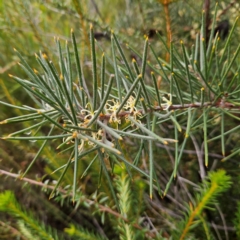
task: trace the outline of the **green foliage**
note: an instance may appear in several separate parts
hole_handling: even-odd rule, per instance
[[[91,233],[85,229],[81,228],[78,226],[76,230],[76,226],[72,225],[70,225],[70,227],[65,229],[65,231],[70,237],[71,235],[71,239],[77,239],[90,240],[94,239],[98,240],[102,240],[107,239],[100,236],[96,235],[95,235]]]
[[[2,212],[6,212],[16,218],[20,220],[18,222],[19,228],[20,230],[23,235],[24,236],[30,239],[39,239],[46,240],[61,239],[56,236],[56,235],[53,230],[48,227],[48,228],[43,224],[39,224],[30,214],[22,210],[17,201],[15,198],[14,194],[10,191],[6,191],[0,194],[0,211]]]
[[[213,205],[218,203],[218,199],[217,198],[221,193],[225,191],[229,188],[231,184],[230,177],[226,175],[225,171],[224,170],[220,170],[216,172],[211,172],[208,177],[208,179],[205,179],[203,183],[202,184],[201,188],[198,189],[199,194],[196,194],[195,201],[193,204],[191,202],[190,204],[188,212],[186,214],[186,219],[180,223],[178,230],[177,228],[178,234],[176,237],[178,239],[185,239],[186,236],[189,230],[192,229],[197,226],[200,222],[199,220],[203,221],[202,220],[201,216],[204,209],[211,209],[215,206]],[[206,235],[208,236],[208,232],[205,230],[206,231]]]
[[[130,220],[131,218],[132,217],[128,216],[130,212],[130,208],[131,208],[133,203],[132,203],[131,199],[130,188],[130,183],[128,178],[127,180],[127,174],[126,176],[123,172],[121,176],[116,179],[117,188],[118,192],[119,204],[121,215],[125,218]],[[122,219],[119,219],[119,223],[118,227],[120,232],[121,232],[120,237],[121,240],[126,240],[135,239],[135,234],[132,233],[134,233],[132,227],[129,223],[125,223]]]
[[[239,194],[238,190],[232,187],[238,184],[238,164],[236,160],[240,151],[239,117],[240,93],[239,63],[240,59],[238,4],[233,5],[230,1],[220,1],[218,5],[211,1],[205,1],[204,11],[200,11],[203,2],[187,3],[180,1],[127,1],[123,4],[107,0],[82,3],[78,1],[20,1],[12,0],[3,2],[0,7],[3,16],[0,20],[4,27],[0,34],[1,59],[0,80],[1,125],[0,156],[3,161],[0,167],[0,174],[8,176],[1,190],[9,189],[22,192],[25,197],[17,202],[12,192],[3,191],[0,200],[4,215],[0,217],[0,225],[5,226],[5,222],[13,236],[15,231],[24,239],[61,239],[91,239],[197,239],[220,239],[223,234],[227,240],[234,238],[230,225]],[[216,32],[223,17],[227,17],[231,26],[229,33]],[[50,220],[44,221],[36,207],[42,208]],[[40,197],[33,207],[30,203],[34,194]],[[30,206],[26,213],[21,207],[25,200]],[[40,186],[45,193],[40,193],[32,185]],[[238,212],[234,223],[238,234]],[[16,184],[11,182],[9,178],[17,178]],[[22,182],[29,185],[21,189]],[[15,46],[14,53],[8,47]],[[10,80],[6,74],[10,68]],[[6,215],[12,217],[8,223]],[[225,198],[219,197],[225,191]]]
[[[238,202],[237,210],[235,214],[234,225],[236,229],[236,233],[238,238],[240,237],[240,203]]]
[[[169,99],[163,96],[164,92],[160,92],[164,103],[154,107],[154,96],[158,96],[159,89],[143,83],[146,69],[146,60],[148,44],[148,39],[146,39],[143,53],[141,70],[132,71],[115,34],[112,32],[112,39],[116,44],[125,65],[121,67],[127,77],[116,78],[116,86],[126,86],[121,90],[123,97],[114,96],[116,90],[112,86],[114,78],[111,74],[107,88],[97,84],[96,54],[94,41],[92,39],[93,34],[91,25],[91,42],[93,65],[93,88],[91,96],[84,80],[79,63],[75,37],[72,32],[72,41],[74,48],[75,64],[78,64],[79,84],[73,82],[74,73],[72,69],[68,44],[66,44],[67,54],[65,63],[60,42],[56,40],[59,55],[60,71],[52,63],[45,54],[36,55],[36,58],[42,69],[40,72],[32,69],[19,52],[16,51],[22,62],[22,66],[31,81],[12,76],[17,82],[25,88],[38,106],[38,109],[26,106],[20,108],[31,113],[18,117],[14,117],[3,121],[2,124],[35,120],[40,120],[41,122],[32,126],[9,135],[3,139],[18,140],[45,140],[41,147],[41,151],[48,140],[62,138],[63,142],[56,148],[60,149],[72,143],[72,148],[64,148],[71,151],[68,165],[62,166],[64,170],[57,183],[56,188],[61,182],[70,165],[74,162],[73,189],[73,199],[76,191],[78,163],[82,154],[95,146],[103,149],[104,155],[114,154],[116,158],[124,162],[129,172],[129,167],[133,168],[150,179],[150,197],[152,196],[153,182],[153,152],[152,141],[166,144],[175,143],[177,152],[179,146],[177,137],[167,138],[158,135],[157,124],[171,120],[177,129],[181,131],[177,116],[187,114],[185,138],[181,147],[180,153],[175,155],[175,165],[173,173],[174,178],[187,140],[193,130],[197,132],[200,127],[204,129],[205,159],[205,165],[208,166],[208,143],[214,140],[207,137],[207,122],[213,121],[206,116],[213,112],[213,119],[220,115],[224,122],[225,108],[230,108],[234,110],[238,105],[238,95],[231,94],[231,100],[228,93],[223,92],[222,85],[226,85],[227,76],[235,61],[240,49],[240,45],[229,62],[221,62],[222,56],[219,62],[215,44],[209,43],[208,48],[212,49],[212,53],[208,56],[204,38],[200,39],[200,48],[195,48],[190,57],[186,59],[186,51],[183,45],[184,60],[179,59],[179,54],[173,50],[171,45],[170,54],[171,60],[169,65],[164,63],[163,68],[163,60],[158,59],[159,67],[170,86]],[[147,137],[149,141],[150,175],[146,174],[137,166],[128,161],[119,145],[124,136],[128,136],[128,130],[119,130],[123,121],[129,122],[128,127],[132,131],[132,138],[139,138],[134,133],[142,132],[142,138]],[[37,132],[49,122],[53,125],[47,136],[36,136]],[[13,136],[37,128],[34,136]],[[218,73],[211,69],[217,69],[213,63],[214,58],[219,68],[223,69],[220,79],[216,79]],[[219,137],[222,141],[222,149],[224,153],[224,123]],[[203,106],[203,114],[196,120],[196,111]],[[53,127],[62,130],[61,134],[51,135]],[[98,87],[102,91],[103,99],[99,105]],[[162,116],[156,112],[165,111],[168,115],[162,121]],[[107,133],[115,140],[115,144],[108,141],[106,135]],[[117,65],[114,69],[116,77],[120,73]],[[223,55],[228,47],[229,39],[223,48]],[[182,90],[189,81],[189,91]],[[169,110],[179,112],[173,116]],[[153,65],[149,64],[150,69],[157,70]],[[237,83],[233,92],[239,89]],[[166,195],[170,180],[164,192]],[[237,149],[231,156],[238,153]],[[229,36],[231,40],[233,29]],[[62,124],[57,121],[62,118]],[[182,65],[185,61],[186,69]],[[188,110],[177,111],[183,108]],[[35,157],[30,166],[35,162]],[[103,68],[102,73],[107,71]],[[22,175],[23,177],[30,168]]]

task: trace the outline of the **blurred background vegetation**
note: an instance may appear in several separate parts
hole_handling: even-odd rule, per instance
[[[11,74],[22,78],[27,77],[18,65],[18,59],[13,49],[14,47],[23,54],[32,68],[39,68],[35,59],[35,53],[41,51],[47,54],[48,58],[57,61],[57,54],[54,36],[63,41],[70,41],[70,30],[74,29],[80,52],[81,61],[83,65],[86,80],[91,79],[91,63],[89,33],[89,25],[93,23],[97,45],[97,52],[101,55],[103,48],[107,56],[111,54],[111,47],[110,38],[112,29],[119,37],[123,47],[127,44],[133,48],[142,51],[144,42],[144,35],[148,35],[151,44],[160,58],[168,59],[167,54],[155,32],[157,31],[168,45],[168,23],[170,23],[172,41],[177,48],[181,48],[180,39],[190,48],[195,42],[196,34],[200,32],[203,5],[208,1],[161,0],[103,0],[99,1],[93,0],[84,1],[74,0],[61,1],[57,0],[0,0],[0,100],[20,106],[24,103],[34,107],[34,102],[20,86],[7,75]],[[111,225],[112,217],[105,217],[101,214],[94,214],[89,202],[98,197],[102,199],[109,195],[108,185],[103,181],[97,192],[98,180],[98,165],[91,167],[91,172],[86,177],[79,180],[81,193],[90,200],[81,202],[81,207],[72,204],[71,199],[62,197],[49,201],[48,194],[35,184],[27,183],[6,175],[0,175],[0,191],[13,190],[17,199],[22,206],[33,213],[39,220],[61,232],[72,222],[92,231],[112,239],[118,239],[114,229]],[[136,227],[144,232],[144,227],[150,229],[154,240],[154,231],[163,230],[162,237],[169,237],[165,228],[171,225],[170,219],[174,218],[179,219],[184,208],[178,206],[186,204],[187,195],[193,193],[193,189],[190,187],[181,193],[180,199],[174,200],[179,185],[175,183],[171,189],[171,198],[160,199],[156,193],[153,200],[149,200],[147,184],[138,176],[131,182],[136,203],[140,208],[133,211],[142,219]],[[222,239],[236,239],[232,220],[228,221],[235,213],[238,199],[240,195],[239,184],[239,154],[234,160],[219,164],[222,157],[219,146],[213,146],[209,155],[212,159],[212,162],[220,168],[224,168],[233,178],[233,182],[238,186],[227,192],[230,198],[222,197],[224,216],[220,210],[216,213],[211,213],[206,212],[217,234],[222,235]],[[0,169],[10,172],[16,173],[24,171],[33,158],[41,144],[37,142],[4,141],[0,139]],[[49,176],[52,171],[62,165],[68,157],[64,154],[58,155],[56,149],[57,144],[53,142],[47,147],[26,177],[39,182],[52,181],[58,178],[58,174]],[[219,1],[217,22],[228,20],[230,28],[239,14],[240,2],[231,0]],[[190,144],[184,154],[184,164],[181,169],[189,181],[199,184],[198,168],[196,162],[196,152]],[[25,239],[16,226],[16,221],[7,214],[0,214],[0,239]],[[160,145],[157,154],[162,155],[164,160],[155,167],[164,170],[160,177],[164,183],[171,170],[171,148],[164,149]],[[27,122],[15,124],[1,125],[0,130],[1,136],[14,132],[27,126]],[[10,117],[22,114],[20,110],[0,105],[0,121]],[[231,48],[235,49],[240,39],[240,21],[238,21]],[[227,145],[229,149],[240,143],[239,135],[235,135],[236,139],[231,135]],[[134,52],[125,48],[126,54],[131,62],[133,58],[140,61]],[[72,174],[70,170],[63,181],[65,185],[71,184]],[[210,1],[210,16],[212,16],[216,1]],[[236,119],[236,122],[229,122],[229,125],[240,124]],[[102,225],[104,217],[108,224]],[[219,44],[224,44],[224,36]],[[135,146],[135,153],[140,146]],[[142,234],[138,239],[144,239]],[[67,236],[62,239],[72,239]],[[93,157],[87,155],[85,159]],[[83,163],[82,168],[88,166]]]

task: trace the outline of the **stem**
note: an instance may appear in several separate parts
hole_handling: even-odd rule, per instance
[[[43,183],[32,179],[26,178],[25,177],[20,179],[21,175],[20,174],[16,174],[0,169],[0,175],[5,175],[14,178],[19,179],[19,181],[23,181],[31,184],[53,190],[55,187],[56,186],[47,185]],[[107,212],[114,216],[118,218],[121,218],[125,223],[129,222],[129,220],[124,217],[119,213],[113,210],[109,207],[107,207],[98,203],[97,204],[97,205],[102,212]],[[58,191],[63,194],[67,194],[70,196],[73,194],[60,188]],[[95,203],[97,203],[96,202],[86,198],[84,198],[84,201],[91,205]],[[142,229],[142,227],[137,224],[133,224],[133,226],[137,229],[143,230]],[[150,232],[147,232],[146,235],[153,237],[155,236],[155,234]]]
[[[163,0],[162,4],[163,4],[165,15],[166,20],[166,24],[167,40],[167,45],[170,50],[171,38],[171,22],[170,18],[169,7],[170,1],[168,0]],[[169,58],[170,58],[169,52],[167,52],[166,55],[166,62],[169,62]],[[160,0],[159,0],[160,2],[162,1]]]

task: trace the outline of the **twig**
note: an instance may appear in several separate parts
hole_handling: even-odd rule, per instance
[[[175,148],[170,146],[159,143],[156,143],[157,146],[163,148],[168,149],[172,151],[175,151]],[[222,155],[213,153],[209,153],[208,155],[215,158],[222,159],[223,157]],[[192,150],[183,150],[183,153],[189,154],[193,154],[195,155],[197,154],[196,151]],[[178,152],[182,151],[180,149],[179,148]]]
[[[164,0],[162,1],[161,1],[163,5],[165,14],[166,21],[166,25],[167,39],[167,45],[170,50],[171,39],[172,37],[171,30],[171,23],[169,9],[169,4],[172,2],[168,0]],[[167,52],[166,55],[166,62],[169,62],[169,58],[170,58],[169,52]]]
[[[5,229],[9,228],[13,235],[17,237],[18,236],[19,237],[20,235],[22,240],[27,240],[27,238],[19,231],[15,228],[11,226],[10,225],[5,223],[1,221],[0,220],[0,225],[4,227]]]
[[[100,12],[96,2],[94,1],[96,0],[91,0],[92,3],[97,13],[102,21],[103,21],[103,18]]]
[[[225,234],[226,240],[230,240],[229,239],[227,228],[226,220],[223,213],[222,212],[221,208],[217,205],[219,204],[215,204],[215,206],[218,211],[223,223],[224,232]]]
[[[218,18],[226,13],[237,1],[237,0],[232,1],[234,2],[229,3],[229,5],[224,9],[223,10],[217,17],[218,17]]]
[[[80,18],[80,22],[84,37],[84,41],[82,41],[82,49],[84,49],[84,44],[86,44],[89,50],[90,53],[90,43],[86,29],[84,16],[82,6],[77,0],[73,0],[73,4]],[[84,54],[83,56],[84,51],[82,51],[82,59],[84,59]]]
[[[21,176],[22,175],[13,173],[0,169],[0,175],[5,175],[13,178],[18,179],[21,181],[27,182],[33,185],[39,186],[44,188],[53,190],[55,187],[56,186],[47,185],[41,182],[31,179],[24,177],[25,178],[21,178]],[[106,212],[118,218],[120,218],[125,222],[129,222],[129,220],[122,216],[122,215],[115,211],[110,208],[100,204],[92,200],[85,198],[84,201],[91,205],[96,204],[102,212]],[[63,194],[67,194],[70,196],[73,194],[61,189],[59,189],[57,190]],[[142,229],[142,227],[135,223],[135,224],[132,225],[137,229],[143,230]],[[155,234],[148,232],[146,234],[154,238]]]
[[[194,145],[194,146],[196,150],[197,157],[199,165],[201,180],[203,180],[206,176],[206,172],[204,166],[203,153],[197,142],[196,138],[191,134],[190,135],[190,136]]]
[[[204,5],[205,17],[205,21],[206,25],[202,27],[205,27],[205,30],[207,42],[208,42],[210,31],[209,27],[210,27],[211,22],[210,17],[210,0],[205,0]]]

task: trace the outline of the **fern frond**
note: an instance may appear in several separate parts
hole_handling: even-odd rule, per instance
[[[125,224],[127,223],[123,224],[122,224],[121,228],[122,227],[121,231],[122,229],[120,236],[120,240],[132,240],[136,239],[135,235],[132,228],[130,224]],[[119,227],[120,229],[120,226]]]
[[[34,236],[30,230],[26,225],[24,222],[25,221],[18,221],[18,223],[17,224],[19,229],[23,236],[27,238],[27,239],[31,239],[40,240],[40,238],[36,236]]]
[[[119,205],[121,210],[121,214],[126,218],[128,217],[128,213],[130,209],[132,203],[131,200],[130,188],[129,179],[127,176],[127,175],[122,174],[122,176],[118,176],[116,179],[116,186],[118,191]]]
[[[125,219],[129,219],[130,212],[132,204],[132,199],[131,195],[130,182],[128,176],[122,172],[121,176],[117,176],[115,181],[118,192],[119,205],[120,207],[121,214]],[[118,224],[118,228],[121,240],[132,240],[136,239],[136,235],[133,231],[132,226],[129,222],[125,222],[121,219],[119,219]]]
[[[36,220],[33,217],[31,213],[27,212],[24,211],[18,203],[14,195],[11,191],[6,191],[0,194],[0,211],[5,212],[20,220],[25,225],[21,224],[20,225],[20,230],[24,230],[23,232],[27,233],[26,229],[28,229],[29,233],[33,235],[36,240],[38,236],[40,240],[54,240],[59,239],[56,234],[54,234],[52,229],[48,228],[48,229],[42,224],[41,224]]]
[[[204,209],[209,207],[216,203],[217,203],[217,198],[218,196],[229,188],[231,184],[230,178],[226,173],[224,170],[218,170],[220,171],[210,173],[208,179],[204,180],[199,193],[197,194],[196,199],[196,203],[193,203],[189,204],[188,213],[185,220],[184,220],[179,224],[178,233],[180,236],[178,239],[184,240],[186,236],[190,229],[191,229],[199,224],[199,217]]]

